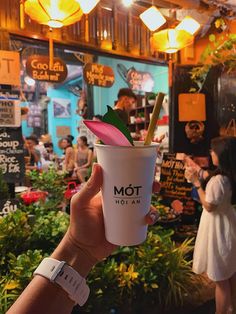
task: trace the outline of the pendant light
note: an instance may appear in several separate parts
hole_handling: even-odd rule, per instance
[[[166,20],[165,18],[157,8],[153,5],[152,6],[141,14],[140,13],[140,18],[143,22],[149,29],[149,30],[154,31],[161,27],[164,23],[165,25]]]
[[[151,45],[153,50],[168,53],[174,53],[181,49],[185,48],[187,46],[192,44],[194,40],[194,36],[199,29],[200,25],[196,20],[188,16],[187,16],[174,28],[169,28],[153,33],[151,40]]]

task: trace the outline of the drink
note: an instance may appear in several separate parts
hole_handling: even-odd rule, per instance
[[[106,239],[110,242],[119,245],[136,245],[141,243],[146,239],[147,231],[147,226],[145,222],[145,216],[148,212],[150,208],[152,189],[152,185],[154,180],[155,166],[157,155],[157,142],[150,145],[146,145],[142,142],[135,142],[135,146],[115,146],[95,144],[97,154],[98,162],[101,166],[103,170],[103,184],[102,189],[103,209]]]

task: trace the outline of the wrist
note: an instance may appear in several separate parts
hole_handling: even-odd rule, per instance
[[[90,255],[86,250],[75,243],[68,230],[61,242],[52,254],[51,257],[61,261],[64,261],[69,265],[75,269],[82,277],[86,277],[90,271],[97,262],[97,260],[91,256]]]

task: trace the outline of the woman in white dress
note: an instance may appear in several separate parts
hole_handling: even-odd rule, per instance
[[[236,137],[219,137],[213,139],[211,143],[211,155],[212,161],[216,168],[213,174],[208,178],[208,182],[205,191],[202,187],[196,170],[193,166],[192,171],[188,166],[185,174],[186,178],[191,181],[198,191],[199,196],[203,209],[195,245],[193,261],[193,271],[198,274],[205,272],[211,280],[215,282],[216,290],[215,288],[216,314],[223,314],[236,313],[236,307],[234,303],[236,298],[236,208],[232,205],[236,205]]]

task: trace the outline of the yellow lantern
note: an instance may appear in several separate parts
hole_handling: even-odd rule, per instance
[[[59,28],[63,26],[67,26],[76,22],[80,20],[83,14],[80,4],[75,0],[66,1],[64,0],[26,0],[24,6],[25,4],[25,11],[27,15],[29,15],[32,20],[34,20],[40,24],[48,25],[50,27],[55,28]]]
[[[172,29],[169,28],[164,30],[154,33],[151,39],[151,46],[153,50],[168,53],[174,53],[179,50],[193,43],[194,37],[194,36],[184,30]]]

